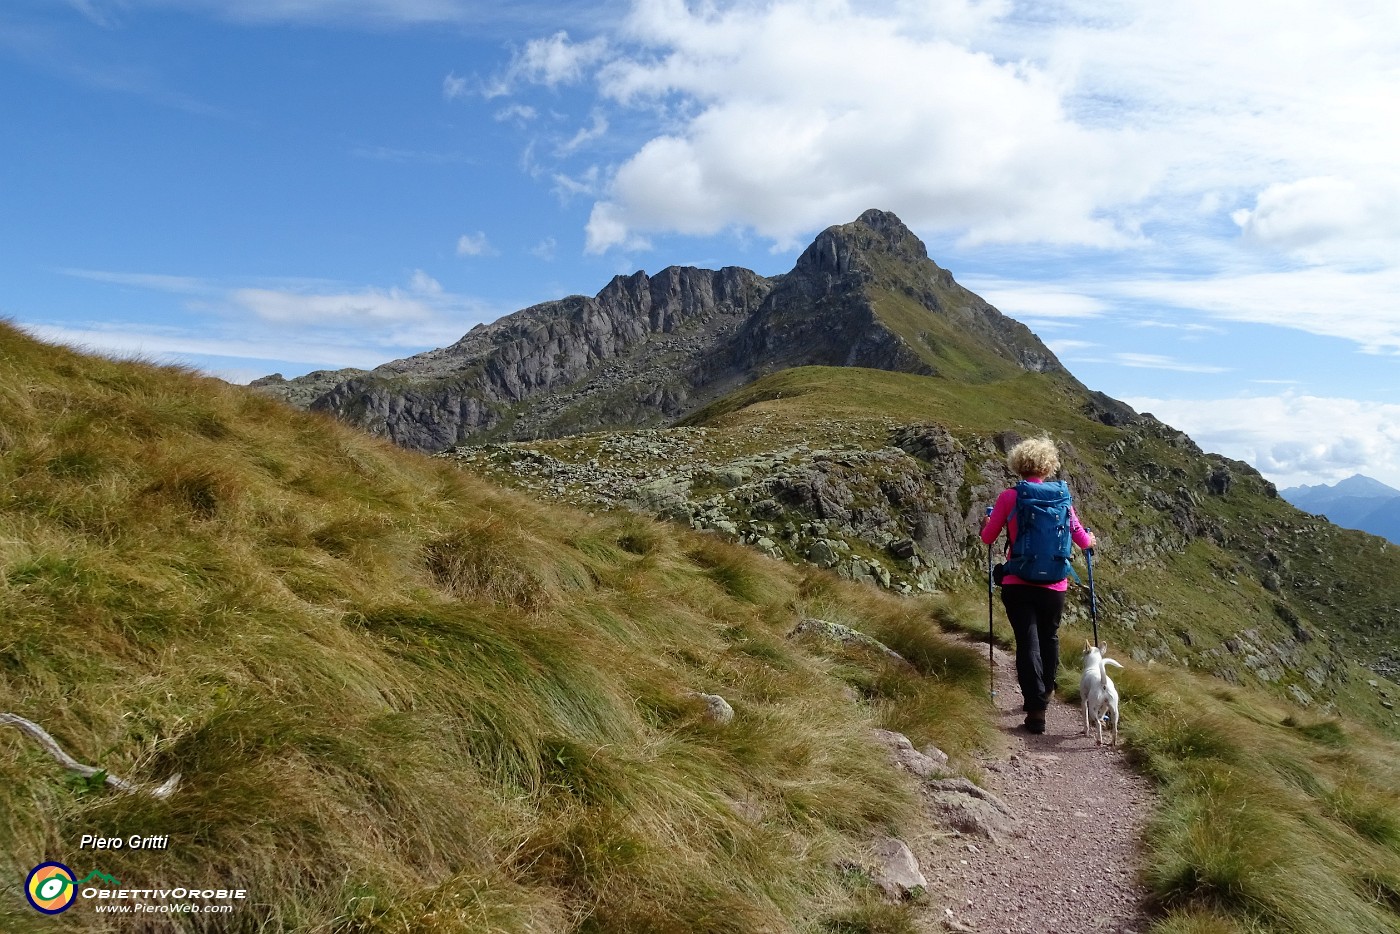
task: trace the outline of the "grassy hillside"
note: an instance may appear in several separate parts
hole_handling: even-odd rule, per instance
[[[180,884],[247,889],[250,898],[231,915],[178,917],[180,929],[256,931],[908,931],[910,912],[885,906],[861,877],[834,868],[877,832],[897,832],[914,813],[916,793],[869,735],[883,724],[960,756],[987,738],[979,654],[936,636],[930,602],[902,601],[645,519],[550,508],[332,422],[190,373],[84,356],[42,345],[0,326],[0,709],[38,722],[78,759],[143,784],[181,773],[181,789],[166,801],[73,779],[19,731],[0,726],[0,930],[53,930],[23,899],[22,882],[32,865],[58,859],[81,875],[100,870],[132,888]],[[804,614],[850,624],[882,638],[917,662],[919,673],[786,638]],[[82,903],[61,917],[67,930],[166,930],[167,920],[115,922]],[[168,850],[80,850],[81,835],[169,835]],[[723,695],[737,712],[728,727],[712,723],[695,691]]]
[[[0,725],[0,930],[363,932],[914,932],[940,913],[938,905],[887,906],[861,873],[836,869],[875,833],[901,832],[916,815],[916,792],[869,736],[880,725],[941,746],[970,771],[968,752],[990,741],[981,655],[935,630],[986,625],[975,545],[942,598],[901,598],[625,512],[592,516],[494,487],[446,462],[411,455],[331,422],[189,373],[78,356],[0,328],[0,709],[38,721],[78,758],[143,784],[181,773],[181,789],[164,801],[73,779],[20,732]],[[1317,591],[1294,583],[1323,570],[1385,574],[1364,542],[1344,553],[1237,478],[1241,494],[1192,504],[1227,532],[1187,538],[1162,512],[1123,493],[1145,469],[1199,469],[1179,440],[1124,432],[1050,405],[1046,426],[1069,444],[1082,510],[1106,540],[1098,569],[1106,634],[1158,661],[1131,660],[1121,679],[1128,753],[1161,787],[1163,806],[1145,839],[1157,934],[1400,932],[1400,747],[1366,725],[1375,691],[1351,668],[1329,716],[1288,703],[1286,685],[1247,675],[1238,686],[1204,674],[1215,629],[1233,638],[1263,620],[1316,629],[1307,652],[1326,642],[1329,607],[1382,600],[1360,588]],[[828,429],[845,445],[887,443],[890,426],[917,412],[966,438],[1007,428],[1007,407],[1069,389],[1038,375],[968,391],[943,381],[820,370],[781,375],[706,415],[730,458]],[[80,904],[56,921],[33,912],[20,891],[29,868],[49,859],[138,886],[245,887],[251,897],[232,914],[116,921]],[[786,636],[806,614],[858,627],[899,649],[917,670]],[[1233,548],[1260,513],[1259,535],[1277,543],[1302,528],[1298,548],[1279,551],[1277,592]],[[167,850],[80,850],[81,835],[169,835]],[[1162,654],[1156,640],[1188,617],[1198,644]],[[712,722],[696,692],[724,695],[737,712],[729,726]],[[1088,633],[1080,611],[1065,640]],[[1273,606],[1299,607],[1293,624]]]
[[[1389,608],[1400,605],[1400,552],[1374,538],[1327,525],[1288,506],[1248,467],[1200,452],[1185,436],[1151,419],[1106,425],[1094,400],[1060,376],[1031,374],[975,386],[952,380],[851,369],[806,368],[774,374],[698,413],[674,434],[684,464],[649,455],[672,450],[666,435],[589,436],[508,446],[464,463],[523,486],[533,482],[531,451],[578,470],[557,470],[539,492],[607,506],[603,493],[570,478],[608,471],[614,488],[632,471],[640,482],[666,482],[666,470],[696,470],[692,494],[705,507],[721,499],[738,534],[749,541],[763,534],[793,562],[805,559],[781,534],[814,519],[763,486],[765,464],[779,474],[804,457],[812,482],[849,485],[849,515],[871,512],[897,458],[861,458],[861,452],[890,451],[893,438],[911,424],[936,423],[949,431],[946,461],[922,460],[927,503],[948,513],[961,559],[937,574],[951,604],[947,616],[974,633],[986,631],[985,550],[973,537],[976,518],[1005,480],[999,449],[1007,435],[1049,431],[1060,443],[1080,514],[1102,541],[1094,566],[1101,632],[1128,667],[1119,678],[1128,755],[1157,785],[1162,805],[1145,838],[1145,883],[1158,917],[1153,934],[1340,934],[1400,931],[1400,755],[1393,704],[1396,684],[1353,660],[1393,658],[1397,639]],[[1082,644],[1092,630],[1083,589],[1072,594],[1064,645]],[[1067,651],[1059,685],[1073,703],[1078,681],[1074,653]],[[887,562],[891,556],[852,533],[851,552]],[[1206,480],[1223,469],[1230,472],[1228,490],[1211,494]],[[861,469],[873,471],[877,484],[861,486],[851,478]],[[836,539],[838,524],[827,519],[823,535]],[[793,512],[774,514],[775,499]]]
[[[1285,696],[1339,709],[1399,736],[1394,683],[1376,675],[1400,674],[1400,549],[1374,536],[1337,527],[1291,507],[1248,465],[1203,453],[1183,434],[1149,417],[1114,427],[1093,416],[1083,391],[1056,374],[1028,374],[980,386],[936,378],[855,369],[803,368],[770,376],[698,413],[686,423],[718,429],[717,434],[746,438],[748,450],[779,448],[801,438],[812,444],[871,448],[890,444],[891,428],[924,421],[941,425],[982,463],[943,497],[958,514],[966,544],[963,563],[943,577],[946,589],[974,586],[984,567],[984,552],[973,536],[975,517],[994,494],[1001,459],[990,440],[998,436],[1047,432],[1059,442],[1079,513],[1103,543],[1095,566],[1106,618],[1117,641],[1138,650],[1140,657],[1195,665],[1228,679],[1263,684]],[[1227,492],[1211,494],[1208,479],[1222,470],[1231,477]]]

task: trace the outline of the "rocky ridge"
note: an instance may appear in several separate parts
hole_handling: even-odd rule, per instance
[[[672,422],[767,373],[802,365],[850,366],[988,380],[1015,371],[1066,373],[1054,356],[1030,331],[963,288],[929,258],[924,244],[892,214],[872,209],[850,224],[827,228],[799,258],[791,272],[770,278],[733,266],[716,271],[671,266],[655,275],[618,276],[594,297],[576,296],[536,305],[469,332],[457,343],[340,379],[324,372],[298,380],[262,379],[254,388],[340,417],[409,448],[433,452],[464,443],[561,436],[599,429],[637,428]]]
[[[1021,438],[1014,430],[988,436],[953,431],[941,424],[882,418],[860,423],[832,420],[788,426],[777,416],[760,416],[743,425],[679,427],[459,448],[440,456],[533,495],[594,510],[626,509],[676,521],[739,541],[775,558],[827,568],[841,576],[903,593],[963,592],[985,579],[986,549],[974,536],[981,510],[1010,480],[1004,453]],[[1097,590],[1098,607],[1116,642],[1137,662],[1165,661],[1210,671],[1228,681],[1269,687],[1298,704],[1329,712],[1335,694],[1351,677],[1342,643],[1317,627],[1317,608],[1297,596],[1321,582],[1293,555],[1323,530],[1317,521],[1297,513],[1298,522],[1238,523],[1221,519],[1220,507],[1247,496],[1277,502],[1270,484],[1246,465],[1203,453],[1186,436],[1148,416],[1121,425],[1105,465],[1073,442],[1061,442],[1066,477],[1102,542]],[[1171,582],[1171,563],[1202,548],[1213,557],[1209,581],[1196,585],[1220,618],[1206,626],[1161,601],[1158,580]],[[1088,624],[1087,593],[1070,602],[1069,623]],[[1235,606],[1246,606],[1255,592],[1261,597],[1234,623]],[[1377,671],[1387,672],[1385,659],[1370,659]],[[1163,445],[1180,459],[1161,457]]]

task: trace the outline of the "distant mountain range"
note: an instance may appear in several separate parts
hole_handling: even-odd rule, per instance
[[[1304,485],[1281,490],[1279,495],[1295,506],[1310,513],[1324,515],[1336,525],[1368,532],[1400,545],[1400,491],[1371,478],[1357,474],[1334,485]]]

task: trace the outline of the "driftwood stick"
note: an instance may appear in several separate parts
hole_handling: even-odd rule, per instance
[[[48,732],[30,720],[12,713],[0,713],[0,725],[12,725],[35,740],[47,753],[65,768],[86,778],[90,778],[106,770],[82,764],[70,756]],[[145,786],[132,783],[108,772],[104,776],[104,782],[119,791],[131,794],[148,794],[159,799],[168,798],[176,789],[181,779],[178,773],[159,786]]]

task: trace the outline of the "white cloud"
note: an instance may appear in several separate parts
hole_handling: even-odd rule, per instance
[[[591,166],[577,178],[561,173],[557,173],[553,176],[554,184],[554,193],[563,201],[567,201],[576,196],[595,196],[600,188],[600,174],[597,166]]]
[[[464,234],[459,237],[456,247],[457,255],[477,257],[495,255],[495,251],[484,232],[479,231],[474,234]]]
[[[301,294],[258,288],[235,289],[229,296],[233,303],[266,321],[277,323],[328,324],[339,326],[352,326],[370,323],[423,321],[432,317],[432,310],[420,300],[397,290],[366,289],[358,292],[334,294]]]
[[[1313,263],[1336,259],[1355,261],[1372,257],[1394,259],[1388,252],[1400,238],[1400,188],[1390,179],[1364,186],[1352,180],[1328,176],[1270,185],[1257,196],[1254,209],[1239,209],[1230,214],[1247,241],[1294,254]]]
[[[372,343],[356,343],[342,339],[319,340],[313,345],[298,345],[296,357],[288,357],[289,345],[285,334],[270,334],[240,338],[229,334],[214,336],[182,329],[154,325],[94,323],[75,326],[19,323],[21,328],[40,340],[64,345],[83,351],[124,359],[154,360],[158,362],[189,363],[192,357],[298,362],[333,368],[350,367],[371,368],[386,361],[384,347]],[[248,379],[266,374],[255,372]],[[212,368],[200,367],[210,373]]]
[[[1044,284],[1031,284],[1002,280],[968,278],[961,283],[982,297],[1002,312],[1019,320],[1030,318],[1071,319],[1093,318],[1101,316],[1109,310],[1108,304],[1100,298],[1085,293]]]
[[[1112,355],[1113,360],[1123,366],[1137,368],[1167,370],[1190,373],[1212,374],[1229,372],[1229,368],[1212,365],[1180,361],[1167,356],[1132,352],[1117,352]]]
[[[595,111],[592,116],[590,125],[579,129],[570,139],[561,144],[557,151],[557,155],[567,155],[606,135],[609,129],[609,122],[602,113]]]
[[[1343,398],[1331,398],[1287,393],[1273,396],[1249,396],[1212,400],[1144,398],[1124,398],[1124,402],[1188,433],[1202,447],[1252,464],[1281,487],[1334,482],[1359,472],[1400,488],[1400,405]]]
[[[298,362],[323,366],[374,366],[401,356],[450,344],[476,324],[495,320],[502,312],[476,299],[450,292],[424,270],[415,269],[404,286],[352,286],[321,280],[280,280],[238,285],[186,276],[68,269],[67,274],[103,283],[180,296],[188,326],[175,327],[144,323],[86,323],[82,325],[20,322],[23,327],[44,339],[110,354],[168,359],[212,369],[202,361],[211,358],[241,358]]]
[[[443,97],[447,100],[454,100],[468,96],[470,92],[470,85],[467,79],[459,76],[454,73],[450,73],[443,78],[442,91]]]
[[[555,258],[557,251],[557,243],[554,237],[547,237],[530,250],[530,253],[537,258],[546,261],[551,261]]]
[[[493,118],[499,122],[513,122],[517,124],[529,123],[539,117],[536,108],[526,105],[516,104],[497,111]]]
[[[206,281],[195,277],[159,274],[134,273],[68,268],[58,270],[65,275],[103,283],[154,291],[191,295],[204,294],[218,291],[216,287]]]
[[[535,41],[512,64],[514,76],[555,87],[591,79],[604,106],[626,110],[627,122],[606,112],[613,126],[643,127],[629,155],[607,168],[587,228],[589,251],[636,246],[650,233],[756,233],[787,249],[832,222],[874,206],[893,210],[919,231],[959,237],[963,246],[995,242],[1138,249],[1163,246],[1216,261],[1234,245],[1311,263],[1391,265],[1400,253],[1400,185],[1395,184],[1391,154],[1400,149],[1400,97],[1393,78],[1400,68],[1400,14],[1392,0],[1241,0],[1237,3],[1069,0],[1032,7],[1005,0],[760,0],[717,4],[678,0],[633,0],[631,16],[603,39],[577,43],[561,32]]]
[[[531,40],[513,62],[510,73],[518,79],[551,87],[576,83],[584,77],[588,69],[607,53],[607,43],[599,38],[580,43],[571,42],[566,31],[561,30],[546,38]]]
[[[1191,279],[1149,279],[1104,282],[1099,286],[1100,294],[1122,300],[1153,302],[1203,312],[1221,319],[1286,327],[1317,335],[1351,340],[1370,352],[1400,354],[1400,266],[1360,274],[1321,266],[1292,271],[1217,275]]]
[[[66,0],[68,5],[95,25],[106,28],[114,27],[119,21],[118,15],[124,9],[124,4],[116,3],[100,3],[95,0]]]
[[[682,116],[617,167],[588,224],[588,250],[599,253],[653,230],[708,235],[733,227],[751,229],[788,247],[809,232],[873,206],[891,208],[914,227],[962,232],[964,242],[1036,241],[1121,247],[1138,236],[1103,210],[1133,201],[1146,192],[1157,170],[1130,133],[1078,125],[1064,111],[1061,90],[1048,72],[1028,62],[1008,63],[930,33],[926,18],[907,16],[910,4],[876,13],[836,0],[777,0],[768,4],[694,8],[673,0],[638,0],[626,29],[639,51],[610,59],[597,74],[601,94],[618,104]],[[982,24],[1005,11],[1005,4],[944,5],[978,12]]]
[[[1096,342],[1074,339],[1057,339],[1045,341],[1047,348],[1064,362],[1068,358],[1073,358],[1073,362],[1100,362],[1102,358],[1097,355],[1103,346]]]

